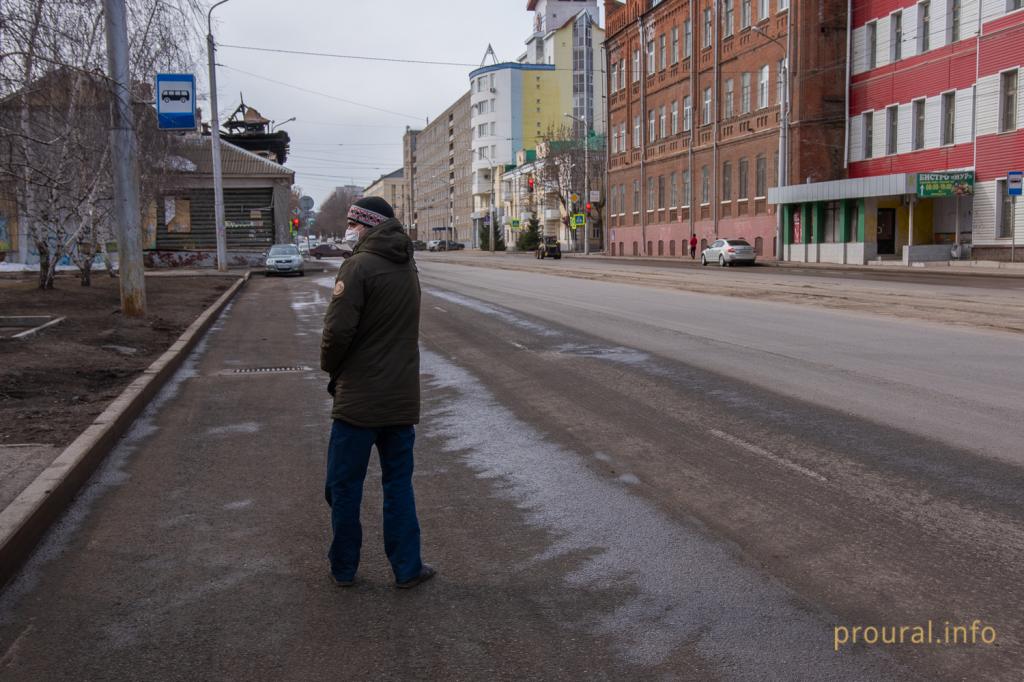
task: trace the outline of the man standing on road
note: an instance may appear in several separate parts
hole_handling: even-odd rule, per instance
[[[383,528],[386,552],[399,588],[411,588],[433,577],[435,570],[421,561],[420,536],[412,483],[415,425],[420,420],[419,339],[420,288],[411,242],[389,204],[378,196],[359,199],[348,211],[348,227],[359,234],[353,253],[340,270],[325,317],[321,349],[321,368],[330,375],[328,390],[334,397],[325,489],[334,535],[329,554],[331,573],[337,586],[352,586],[358,566],[362,536],[360,513],[363,486],[372,446],[376,445],[380,460],[383,489]]]
[[[698,242],[695,234],[691,234],[691,237],[689,241],[689,248],[691,259],[695,259],[697,246]]]

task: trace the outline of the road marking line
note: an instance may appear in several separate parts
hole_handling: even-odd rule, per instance
[[[747,442],[735,436],[718,430],[713,429],[709,432],[715,436],[732,444],[764,457],[782,466],[786,467],[804,475],[823,482],[828,482],[828,479],[816,472],[806,468],[796,463],[753,444]]]
[[[447,310],[439,306],[434,305],[433,308],[441,312],[445,313],[449,312]]]
[[[529,349],[525,346],[516,342],[510,342],[512,345],[522,350],[527,350]]]

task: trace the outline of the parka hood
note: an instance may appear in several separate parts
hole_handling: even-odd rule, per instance
[[[373,253],[395,263],[401,264],[409,262],[413,257],[413,247],[412,242],[405,232],[402,225],[398,219],[392,218],[366,231],[355,247],[353,255],[363,252]]]

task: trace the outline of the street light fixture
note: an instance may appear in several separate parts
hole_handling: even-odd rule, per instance
[[[589,127],[586,115],[581,119],[569,113],[563,115],[583,125],[584,147],[584,204],[589,203]],[[584,254],[589,256],[589,244],[590,240],[588,232],[589,227],[588,223],[589,215],[585,217],[583,229]]]
[[[223,272],[227,272],[226,235],[219,125],[215,61],[215,44],[212,32],[212,11],[230,0],[221,0],[211,6],[208,12],[208,29],[207,40],[211,106],[211,137],[214,184],[215,224],[217,260],[217,270]]]
[[[273,133],[274,129],[287,123],[291,122],[296,121],[296,117],[292,117],[279,123],[273,122],[272,123],[270,132]]]
[[[780,75],[782,86],[782,101],[780,105],[779,158],[777,184],[780,189],[788,182],[788,126],[790,103],[788,69],[790,59],[789,40],[787,32],[787,43],[784,44],[776,38],[767,34],[762,28],[755,26],[751,29],[782,48],[785,55]],[[776,259],[781,262],[784,258],[783,225],[783,213],[778,206],[776,212],[777,231],[776,240]]]

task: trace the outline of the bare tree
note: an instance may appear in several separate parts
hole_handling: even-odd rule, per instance
[[[88,285],[94,255],[102,253],[111,271],[105,247],[112,238],[111,219],[112,185],[108,144],[110,89],[105,70],[102,0],[7,0],[0,8],[0,25],[4,49],[0,55],[0,191],[16,200],[19,220],[40,257],[39,288],[52,288],[57,265],[66,254],[80,267],[83,285]],[[151,196],[170,173],[170,139],[155,132],[155,119],[151,112],[152,90],[147,84],[156,70],[186,70],[198,53],[200,4],[192,0],[127,0],[132,81],[139,84],[133,93],[139,116],[140,180],[144,196]]]
[[[355,191],[344,187],[338,187],[322,204],[317,215],[317,229],[323,234],[329,234],[337,236],[343,236],[346,229],[346,217],[349,209],[358,197]]]
[[[561,220],[566,229],[570,227],[571,214],[583,211],[589,197],[585,196],[585,190],[600,190],[603,200],[606,160],[604,136],[590,135],[586,143],[581,128],[564,126],[559,128],[549,129],[544,142],[538,145],[538,175],[545,202],[555,202],[561,209]],[[597,202],[592,208],[588,217],[592,225],[601,226],[602,214],[600,208],[603,202]],[[574,206],[570,198],[573,192],[580,197]],[[588,159],[585,153],[585,143],[590,145]],[[589,183],[584,169],[588,168]]]

